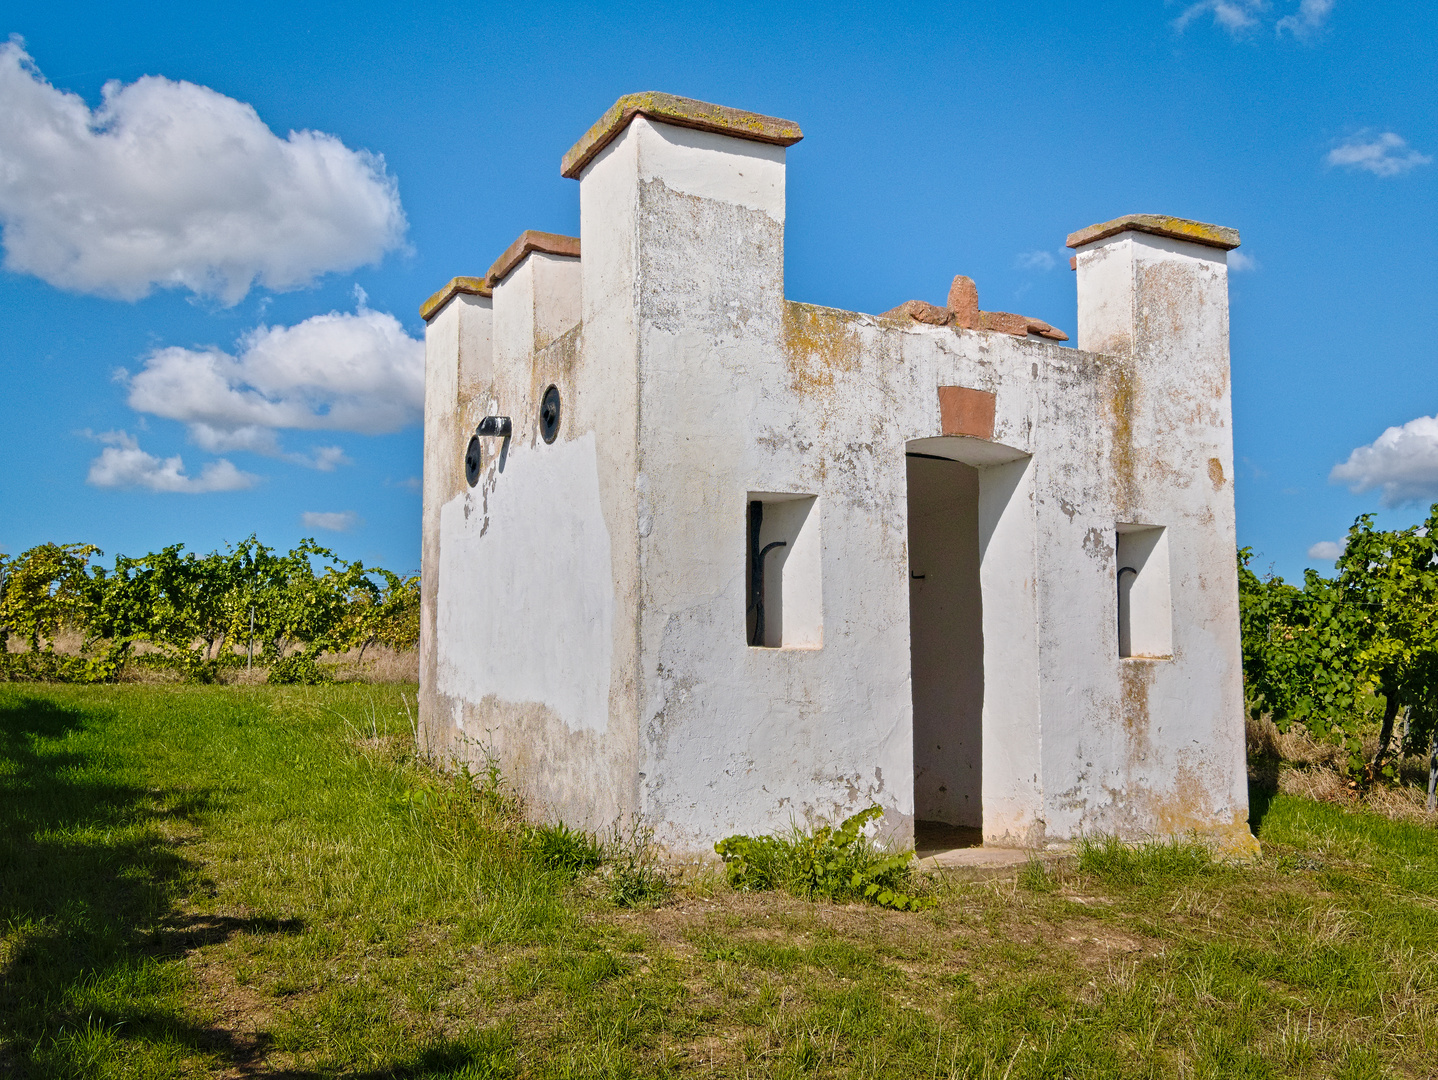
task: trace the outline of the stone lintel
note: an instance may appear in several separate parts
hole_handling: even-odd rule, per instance
[[[992,441],[995,420],[996,398],[994,394],[981,390],[956,386],[939,386],[938,391],[941,419],[941,433],[946,436],[966,436]]]
[[[656,121],[786,147],[800,141],[803,137],[799,125],[792,121],[658,92],[642,92],[623,96],[598,120],[564,156],[561,163],[561,176],[577,179],[585,166],[637,116],[644,116]]]
[[[1125,231],[1136,231],[1190,242],[1229,251],[1241,245],[1237,229],[1163,215],[1141,214],[1130,214],[1104,223],[1092,225],[1069,235],[1066,243],[1069,248],[1078,248]]]
[[[457,294],[467,294],[488,297],[492,295],[492,289],[486,278],[467,276],[454,277],[441,289],[433,294],[421,305],[420,312],[421,318],[427,322]]]
[[[558,256],[580,258],[580,238],[532,230],[526,230],[513,242],[491,267],[484,279],[491,289],[502,280],[530,253],[535,251]]]

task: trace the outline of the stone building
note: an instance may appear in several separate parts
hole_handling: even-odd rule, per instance
[[[579,181],[580,238],[526,231],[482,277],[457,277],[427,302],[421,725],[431,749],[451,757],[494,756],[537,813],[594,829],[639,817],[675,853],[702,853],[731,832],[760,833],[881,804],[890,836],[903,843],[932,830],[1000,846],[1036,846],[1098,831],[1131,837],[1198,832],[1233,850],[1250,850],[1235,563],[1226,252],[1239,244],[1234,230],[1173,218],[1136,214],[1074,232],[1078,347],[1040,319],[980,310],[973,282],[955,278],[944,306],[913,301],[876,316],[793,302],[784,297],[785,153],[802,135],[792,122],[655,93],[622,97],[563,158],[562,174]]]

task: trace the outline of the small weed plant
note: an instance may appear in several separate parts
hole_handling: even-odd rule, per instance
[[[806,832],[795,825],[787,836],[732,836],[718,842],[714,849],[723,859],[729,884],[736,889],[759,890],[782,889],[800,897],[839,900],[866,900],[894,910],[919,910],[934,904],[930,898],[913,895],[912,850],[886,854],[864,835],[864,828],[883,813],[876,804],[846,819],[837,826],[823,826]]]
[[[530,850],[543,868],[559,871],[569,877],[577,877],[592,872],[600,866],[604,853],[599,843],[588,833],[568,827],[563,821],[552,824],[544,824],[530,828],[528,839]]]
[[[674,885],[656,863],[653,841],[653,829],[633,822],[627,833],[616,823],[610,839],[604,847],[604,863],[600,875],[606,886],[609,900],[616,906],[625,908],[652,907],[666,900],[672,895]]]

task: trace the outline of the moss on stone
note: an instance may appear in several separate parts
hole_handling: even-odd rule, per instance
[[[645,116],[660,122],[733,136],[781,146],[790,146],[803,138],[799,125],[792,121],[663,93],[649,91],[626,95],[617,100],[562,158],[561,175],[577,179],[585,166],[637,116]]]

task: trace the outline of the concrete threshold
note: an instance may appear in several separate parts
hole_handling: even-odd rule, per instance
[[[1040,850],[1013,848],[975,847],[965,847],[953,849],[934,851],[922,851],[918,853],[918,860],[925,867],[1008,867],[1024,865],[1031,858],[1043,858],[1046,853]]]
[[[965,846],[950,849],[920,848],[917,852],[917,864],[920,871],[951,873],[963,878],[982,879],[1002,877],[1013,874],[1032,858],[1050,864],[1071,855],[1067,846],[1042,849],[974,846]]]

